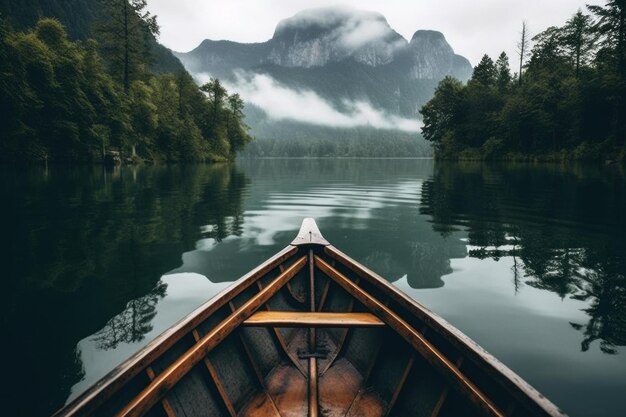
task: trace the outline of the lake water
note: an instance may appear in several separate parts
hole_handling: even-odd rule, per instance
[[[49,415],[182,317],[293,240],[303,217],[314,217],[326,238],[347,254],[364,263],[470,336],[573,417],[624,415],[626,396],[626,172],[619,166],[496,165],[436,163],[430,160],[276,160],[239,161],[235,164],[123,168],[108,171],[100,167],[0,167],[2,298],[1,330],[9,387],[2,391],[5,415]]]

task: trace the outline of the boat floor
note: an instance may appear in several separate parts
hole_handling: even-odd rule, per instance
[[[319,377],[319,402],[320,414],[327,417],[350,417],[363,416],[368,417],[383,416],[385,406],[376,393],[363,390],[361,386],[363,379],[360,374],[348,360],[342,358],[337,360],[324,374]],[[306,377],[290,363],[283,363],[274,369],[265,380],[267,392],[257,395],[240,415],[242,417],[258,417],[262,416],[277,417],[300,417],[308,415],[308,382]]]

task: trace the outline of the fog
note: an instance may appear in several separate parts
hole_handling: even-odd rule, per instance
[[[349,49],[359,48],[371,42],[391,36],[398,37],[395,47],[401,47],[408,42],[391,28],[383,15],[377,12],[366,11],[347,6],[341,7],[327,7],[307,10],[306,13],[298,13],[288,20],[279,23],[277,30],[285,29],[291,26],[302,27],[312,25],[333,29],[326,37]]]
[[[422,124],[418,120],[403,118],[375,108],[372,104],[365,100],[354,100],[344,99],[339,108],[310,89],[294,89],[287,87],[268,75],[248,72],[237,72],[234,82],[223,82],[228,90],[238,92],[246,102],[258,106],[273,120],[288,120],[305,123],[332,127],[345,128],[368,126],[381,129],[392,129],[410,132],[418,132]],[[195,74],[196,79],[201,83],[207,82],[211,77],[208,73]]]

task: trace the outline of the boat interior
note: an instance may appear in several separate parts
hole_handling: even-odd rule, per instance
[[[508,416],[512,417],[557,415],[550,402],[538,403],[539,395],[510,371],[447,323],[396,290],[388,283],[319,238],[311,236],[286,248],[160,337],[59,413],[65,415],[196,417],[202,416],[243,417],[317,417],[395,416],[404,417]]]

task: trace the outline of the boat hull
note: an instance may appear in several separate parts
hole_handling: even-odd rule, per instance
[[[236,416],[355,416],[564,416],[558,408],[461,332],[378,276],[328,243],[322,236],[312,220],[306,220],[294,242],[167,331],[55,415],[62,416]]]

